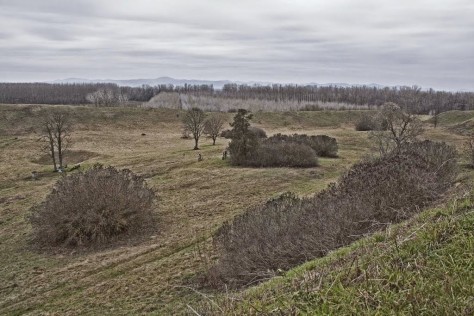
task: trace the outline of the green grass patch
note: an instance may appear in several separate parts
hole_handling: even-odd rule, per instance
[[[450,111],[444,112],[439,114],[439,125],[444,126],[448,126],[458,124],[474,118],[474,111],[465,111],[453,110],[455,111]],[[430,121],[434,120],[431,117]]]
[[[255,112],[252,120],[252,124],[260,125],[264,127],[275,128],[288,128],[292,129],[309,128],[337,128],[344,124],[353,124],[364,114],[373,112],[371,111],[360,110],[354,111],[345,110],[335,111],[330,111],[324,110],[322,111],[299,111],[277,112]]]

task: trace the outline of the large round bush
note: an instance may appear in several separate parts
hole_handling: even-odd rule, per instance
[[[148,188],[143,178],[134,174],[129,170],[118,170],[112,167],[96,166],[88,171],[67,176],[59,180],[52,191],[43,202],[31,209],[30,221],[33,229],[34,239],[45,246],[84,246],[105,244],[122,236],[129,236],[141,233],[153,222],[152,206],[155,195],[153,191]]]

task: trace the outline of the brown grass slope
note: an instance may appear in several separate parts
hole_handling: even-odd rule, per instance
[[[69,315],[88,314],[119,315],[145,313],[167,314],[185,312],[187,303],[196,300],[200,296],[188,288],[195,275],[206,268],[207,260],[213,256],[210,246],[210,236],[222,223],[250,207],[262,203],[271,197],[290,190],[300,195],[312,194],[324,188],[338,177],[345,169],[368,152],[367,134],[354,131],[351,111],[300,112],[293,117],[283,114],[259,113],[254,120],[255,125],[264,128],[268,134],[298,132],[310,135],[325,134],[338,139],[340,159],[320,158],[320,167],[305,169],[276,168],[272,169],[235,168],[220,159],[228,140],[219,138],[215,147],[210,140],[202,139],[200,152],[205,160],[199,163],[191,140],[181,140],[180,111],[163,109],[72,107],[66,106],[0,106],[0,247],[0,314],[54,314]],[[81,158],[81,168],[87,168],[97,162],[131,170],[146,177],[148,183],[159,198],[158,206],[153,210],[158,220],[157,233],[139,242],[123,243],[95,252],[75,251],[41,252],[31,248],[29,241],[31,228],[25,218],[30,207],[41,202],[61,175],[50,173],[50,166],[39,164],[38,123],[40,118],[53,108],[68,111],[75,121],[72,150],[95,153]],[[427,137],[460,145],[465,138],[442,128],[428,131]],[[43,175],[36,182],[29,179],[33,169]],[[229,122],[233,114],[226,114]]]

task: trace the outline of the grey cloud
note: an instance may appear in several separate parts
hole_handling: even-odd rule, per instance
[[[170,0],[166,1],[138,0],[131,2],[121,2],[110,0],[82,0],[73,2],[56,0],[26,0],[0,1],[0,81],[22,80],[49,80],[67,77],[120,78],[171,76],[201,79],[257,80],[291,82],[348,82],[353,83],[376,82],[383,84],[416,84],[428,87],[451,89],[472,89],[474,82],[472,75],[474,68],[474,19],[474,6],[469,0],[455,0],[451,1],[403,0],[396,2],[334,0],[328,1],[281,0],[241,1],[236,2],[212,0],[198,1]]]

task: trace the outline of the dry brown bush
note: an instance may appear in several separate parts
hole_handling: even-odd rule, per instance
[[[363,114],[356,123],[355,126],[356,131],[371,131],[377,129],[377,124],[374,117],[373,116],[368,114]]]
[[[265,140],[265,143],[293,143],[306,145],[313,149],[318,157],[333,157],[333,158],[338,156],[338,145],[336,139],[325,135],[307,136],[306,134],[302,134],[284,135],[279,133],[279,134],[274,135]]]
[[[227,138],[225,139],[230,139],[232,136],[232,131],[229,129],[225,129],[227,130],[223,130],[220,134],[220,137]]]
[[[249,132],[253,133],[257,138],[262,139],[267,138],[267,135],[265,131],[261,128],[253,126],[250,126],[249,128]]]
[[[465,142],[464,151],[466,156],[468,160],[468,165],[472,168],[474,168],[474,135],[471,135],[467,141]]]
[[[208,279],[211,284],[218,286],[225,284],[232,287],[244,286],[264,280],[296,265],[313,258],[323,256],[329,251],[348,244],[357,239],[396,222],[406,219],[443,194],[451,184],[456,174],[455,152],[449,145],[425,141],[419,144],[414,144],[386,156],[354,165],[339,181],[312,198],[298,199],[293,196],[286,196],[250,210],[222,226],[213,239],[220,260],[209,272]]]
[[[369,133],[369,139],[371,139],[375,147],[375,149],[379,151],[380,155],[384,155],[393,150],[400,150],[402,146],[408,143],[415,142],[418,136],[424,132],[423,124],[415,115],[407,113],[396,104],[391,102],[386,102],[379,111],[374,119],[377,126],[374,130]]]
[[[129,170],[118,170],[112,167],[104,168],[98,165],[88,171],[66,176],[59,180],[52,191],[43,202],[32,208],[29,218],[33,229],[34,241],[43,246],[81,246],[102,245],[114,240],[123,235],[130,236],[141,233],[153,222],[152,205],[155,196],[153,191],[148,188],[143,178],[134,174]]]
[[[263,142],[257,147],[241,165],[255,167],[296,167],[305,168],[318,166],[318,160],[314,151],[308,145],[289,142],[287,143],[269,143]]]
[[[261,128],[250,126],[249,128],[249,132],[254,134],[256,137],[260,139],[267,138],[266,131]],[[220,134],[221,137],[223,137],[227,139],[231,139],[232,137],[232,130],[226,129],[228,130],[223,130]]]

